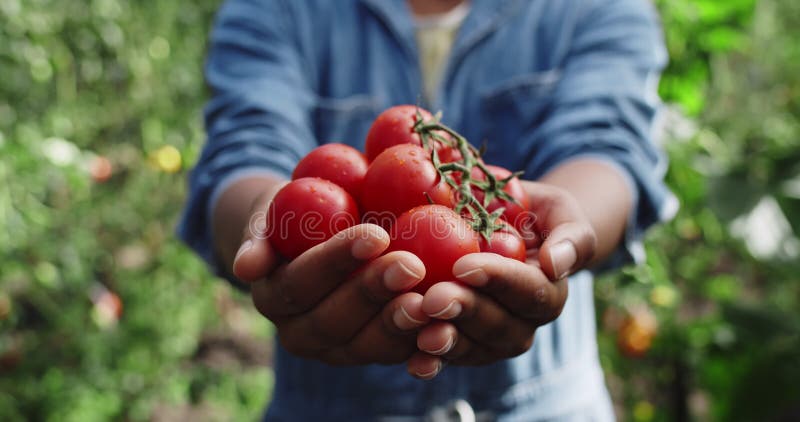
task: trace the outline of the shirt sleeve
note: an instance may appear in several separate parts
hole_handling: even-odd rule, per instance
[[[657,115],[661,105],[657,90],[660,73],[668,60],[656,11],[648,2],[637,0],[596,1],[582,13],[576,24],[570,49],[561,71],[561,78],[556,89],[550,115],[530,133],[537,151],[525,172],[537,178],[559,164],[576,158],[589,156],[612,163],[628,180],[635,202],[628,224],[624,241],[618,251],[607,262],[606,266],[617,266],[627,262],[641,262],[644,258],[642,239],[645,230],[656,222],[671,219],[677,209],[677,201],[662,181],[667,167],[666,159],[655,143]]]
[[[219,10],[211,36],[205,72],[212,96],[204,111],[207,140],[198,161],[189,178],[189,196],[178,229],[179,236],[221,275],[226,277],[215,256],[211,228],[211,218],[216,200],[225,187],[241,178],[261,173],[288,178],[297,161],[315,146],[310,113],[314,97],[301,55],[292,36],[290,15],[279,1],[229,0]]]

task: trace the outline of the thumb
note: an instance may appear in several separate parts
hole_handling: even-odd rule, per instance
[[[544,240],[541,245],[538,252],[538,260],[542,269],[549,279],[554,281],[563,279],[576,271],[585,267],[594,256],[597,246],[597,239],[595,230],[581,209],[577,201],[566,191],[560,188],[543,183],[528,182],[523,184],[529,196],[529,202],[533,205],[531,211],[540,218],[534,218],[534,228]]]
[[[251,217],[250,222],[244,233],[243,240],[235,256],[232,267],[233,274],[242,281],[248,282],[252,282],[265,277],[278,265],[279,259],[266,237],[263,230],[258,230],[258,224],[256,224],[259,217],[263,219],[264,215],[257,212]]]
[[[539,259],[542,269],[549,278],[554,281],[559,280],[586,266],[594,255],[597,242],[595,232],[587,220],[564,223],[556,226],[543,243],[539,251]]]

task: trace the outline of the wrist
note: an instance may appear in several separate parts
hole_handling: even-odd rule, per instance
[[[597,239],[596,253],[590,264],[594,265],[603,261],[614,251],[622,240],[634,205],[630,183],[622,169],[604,160],[591,157],[580,157],[566,162],[553,169],[542,178],[541,182],[561,189],[574,198],[595,232]]]

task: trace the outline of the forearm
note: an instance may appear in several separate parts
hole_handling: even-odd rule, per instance
[[[220,196],[214,209],[212,225],[215,250],[228,273],[232,273],[232,266],[236,253],[241,245],[245,231],[250,229],[250,220],[254,212],[260,208],[265,211],[269,201],[285,182],[281,178],[262,175],[241,178],[228,186]]]
[[[606,259],[615,249],[624,236],[626,225],[633,206],[633,196],[627,181],[621,171],[613,165],[602,160],[589,158],[580,158],[566,162],[547,173],[540,181],[564,189],[573,195],[586,215],[595,231],[597,238],[597,243],[595,253],[590,265],[599,263]]]

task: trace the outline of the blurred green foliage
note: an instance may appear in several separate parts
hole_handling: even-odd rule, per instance
[[[800,3],[776,0],[742,0],[722,2],[713,0],[659,0],[672,61],[660,86],[663,98],[692,118],[687,120],[674,113],[667,121],[667,149],[671,161],[667,179],[682,206],[672,223],[654,229],[647,241],[647,264],[601,279],[595,288],[600,301],[601,353],[608,380],[622,413],[632,420],[797,420],[800,416],[800,272],[798,238],[800,218],[800,31]],[[625,358],[624,320],[644,319],[654,315],[660,327],[645,357]]]
[[[252,420],[261,413],[271,389],[269,326],[251,308],[246,298],[211,277],[203,264],[171,235],[185,195],[185,170],[195,160],[203,142],[200,114],[205,96],[201,72],[207,34],[218,1],[0,0],[0,369],[0,420],[178,420],[187,419]],[[800,55],[800,3],[784,0],[658,0],[672,61],[662,81],[661,94],[670,104],[665,145],[671,160],[668,179],[682,206],[674,220],[649,234],[647,265],[629,268],[598,281],[601,356],[620,415],[627,420],[797,420],[800,389],[800,293],[797,232],[800,227]]]
[[[686,112],[693,116],[700,114],[706,103],[706,95],[712,71],[710,63],[713,56],[743,49],[749,41],[748,33],[744,29],[749,25],[756,0],[729,0],[725,1],[713,0],[657,0],[665,29],[665,36],[671,59],[669,71],[662,77],[661,92],[666,99],[680,103]]]
[[[268,325],[241,309],[248,304],[212,279],[204,265],[173,238],[174,225],[184,197],[185,175],[180,169],[180,160],[192,162],[204,140],[200,113],[205,94],[201,71],[206,39],[218,1],[135,2],[111,0],[0,0],[0,297],[0,420],[61,420],[65,421],[183,419],[193,411],[220,419],[255,419],[267,401],[271,376],[266,364],[269,350],[261,350],[260,365],[246,359],[227,359],[250,343],[268,345]],[[112,176],[104,183],[106,169],[100,156],[112,165]]]

